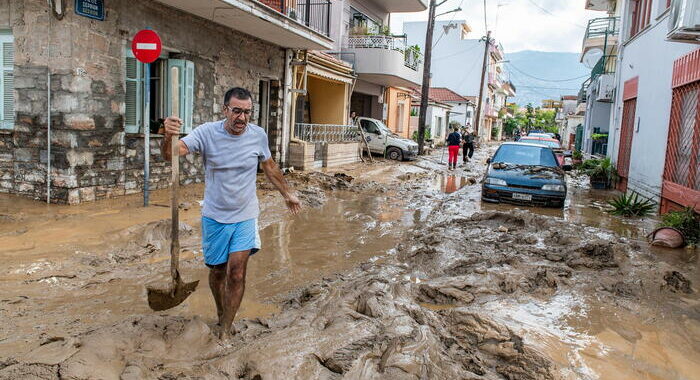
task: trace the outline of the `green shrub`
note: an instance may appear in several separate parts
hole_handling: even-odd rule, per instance
[[[574,150],[572,154],[572,158],[577,160],[581,160],[583,157],[583,153],[579,150]]]
[[[662,220],[657,227],[671,227],[677,229],[683,234],[688,245],[694,247],[700,242],[700,215],[694,212],[693,207],[687,207],[679,211],[672,211],[667,213],[662,216]]]
[[[599,159],[591,159],[583,162],[582,169],[593,181],[607,181],[609,184],[617,181],[619,177],[615,167],[609,158]]]
[[[641,217],[646,216],[653,212],[656,204],[652,200],[642,198],[635,192],[631,192],[628,194],[621,194],[615,198],[608,201],[608,204],[613,207],[608,212],[614,215],[629,217]]]
[[[424,141],[427,140],[429,140],[431,138],[431,134],[430,129],[426,128],[424,132]],[[418,139],[418,132],[417,130],[413,132],[412,136],[412,140],[416,141],[417,143]]]

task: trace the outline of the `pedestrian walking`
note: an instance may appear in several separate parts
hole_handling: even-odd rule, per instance
[[[249,122],[252,111],[252,96],[248,90],[236,87],[226,92],[223,105],[224,119],[202,124],[177,142],[180,156],[190,153],[198,153],[202,155],[205,171],[205,191],[202,209],[202,245],[205,265],[209,268],[209,284],[216,305],[221,339],[230,336],[232,324],[244,294],[247,263],[250,256],[260,250],[261,244],[258,229],[259,208],[256,193],[256,175],[259,162],[268,179],[281,194],[293,215],[301,210],[301,204],[286,182],[278,166],[271,157],[266,133],[262,128]],[[165,135],[161,146],[163,156],[169,161],[171,156],[170,136],[179,135],[182,122],[178,117],[169,117],[164,121]]]
[[[467,163],[472,157],[474,152],[474,135],[466,130],[462,135],[462,140],[463,144],[462,148],[463,154],[463,163]]]
[[[453,132],[448,135],[446,141],[448,148],[448,169],[452,170],[456,168],[458,154],[461,143],[461,136],[459,132],[459,127],[454,127]]]

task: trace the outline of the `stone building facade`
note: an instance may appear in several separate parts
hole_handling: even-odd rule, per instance
[[[8,50],[4,57],[12,53],[10,86],[15,87],[9,98],[14,104],[4,106],[6,115],[13,105],[13,121],[0,130],[0,191],[46,200],[47,188],[47,167],[50,160],[50,197],[52,202],[72,204],[140,192],[143,186],[144,142],[143,130],[130,130],[127,126],[129,117],[133,118],[134,101],[141,105],[143,99],[129,97],[130,88],[126,80],[130,67],[128,62],[131,39],[137,31],[149,27],[159,33],[163,42],[162,67],[169,68],[171,62],[189,62],[195,70],[189,97],[192,107],[191,126],[222,118],[221,110],[224,92],[235,85],[251,89],[256,108],[264,90],[268,111],[265,116],[271,149],[278,160],[282,158],[283,88],[285,69],[285,48],[233,30],[213,22],[151,0],[132,1],[114,0],[105,1],[105,20],[101,21],[77,15],[73,8],[74,2],[66,1],[62,18],[56,17],[44,0],[0,0],[0,31],[11,37],[13,52]],[[169,164],[162,160],[159,147],[162,136],[151,134],[151,162],[150,189],[167,188],[170,175]],[[202,182],[201,161],[197,156],[181,157],[181,183]],[[169,108],[162,96],[154,102],[152,119],[165,115]],[[156,75],[151,82],[152,91],[165,88]],[[50,158],[47,141],[50,95]],[[167,70],[153,71],[163,81]]]

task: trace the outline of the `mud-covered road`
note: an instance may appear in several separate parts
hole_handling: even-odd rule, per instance
[[[183,273],[186,280],[201,279],[199,288],[184,304],[167,312],[154,313],[147,308],[144,284],[166,282],[168,266],[168,207],[167,192],[155,193],[152,207],[142,209],[138,196],[75,207],[46,206],[12,197],[0,197],[0,286],[0,379],[36,378],[57,379],[293,378],[472,379],[700,379],[700,302],[696,251],[651,249],[642,239],[654,227],[654,220],[627,220],[608,216],[602,209],[608,193],[588,190],[584,179],[570,178],[570,197],[564,210],[516,209],[507,205],[481,205],[479,182],[490,147],[477,152],[473,163],[449,173],[436,156],[415,162],[362,164],[323,173],[293,173],[288,176],[307,206],[302,216],[288,216],[280,199],[262,179],[260,185],[262,250],[250,260],[246,294],[235,325],[240,334],[225,344],[214,338],[215,309],[208,289],[200,251],[199,209],[202,187],[187,187],[182,205]]]

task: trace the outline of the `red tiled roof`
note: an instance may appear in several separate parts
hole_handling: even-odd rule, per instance
[[[436,88],[430,88],[429,97],[438,101],[445,102],[465,102],[470,100],[465,97],[460,95],[453,91],[447,88],[441,87]]]
[[[567,95],[560,98],[563,100],[578,100],[578,96],[574,95]]]

